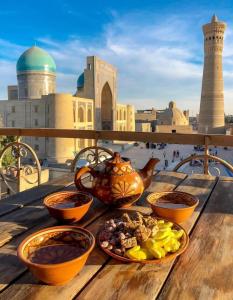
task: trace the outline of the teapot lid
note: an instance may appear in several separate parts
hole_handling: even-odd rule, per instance
[[[109,163],[116,164],[121,163],[125,163],[126,161],[122,159],[119,152],[114,152],[113,157],[112,159],[108,160]]]

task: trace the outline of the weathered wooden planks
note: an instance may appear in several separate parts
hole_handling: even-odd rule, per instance
[[[114,260],[110,260],[109,262],[84,289],[78,296],[77,299],[96,299],[94,300],[103,299],[125,299],[129,300],[131,299],[138,300],[155,299],[164,283],[171,269],[173,262],[161,266],[149,265],[143,266],[139,264],[122,264]],[[177,190],[182,190],[197,195],[200,199],[200,204],[197,211],[193,215],[187,222],[183,224],[187,231],[190,232],[195,223],[195,222],[199,215],[201,209],[207,200],[215,184],[215,178],[208,176],[191,176],[183,181]]]
[[[226,181],[220,180],[217,185],[197,225],[193,231],[189,249],[177,263],[169,277],[160,295],[159,299],[185,299],[229,299],[233,299],[233,258],[232,254],[233,244],[233,182],[228,180]]]
[[[57,222],[51,218],[47,218],[49,219],[46,221],[41,225],[36,226],[20,235],[2,247],[0,247],[0,291],[6,287],[10,282],[26,271],[27,268],[20,262],[16,255],[16,251],[18,246],[22,240],[28,236],[28,235],[45,227],[54,226]]]
[[[180,184],[187,176],[186,174],[182,173],[172,172],[160,171],[152,180],[151,184],[149,187],[143,194],[139,201],[137,201],[137,205],[149,206],[149,205],[145,200],[147,195],[152,192],[171,191],[176,188],[176,186]]]
[[[23,232],[29,229],[37,224],[45,222],[48,217],[48,213],[42,204],[42,200],[41,200],[34,202],[33,206],[26,206],[23,208],[5,215],[0,218],[0,246],[4,245],[6,243],[11,240],[14,236],[18,235]]]
[[[0,212],[1,210],[1,205],[4,204],[13,204],[17,205],[22,206],[29,204],[46,196],[46,195],[64,188],[65,187],[73,184],[74,179],[74,175],[72,173],[68,173],[61,177],[50,180],[50,181],[28,190],[12,195],[1,200],[0,201]]]
[[[46,218],[43,218],[43,222],[37,222],[40,224],[34,227],[30,226],[30,230],[24,231],[18,236],[13,239],[9,233],[6,233],[5,238],[11,238],[11,241],[6,244],[0,248],[0,256],[1,260],[0,269],[0,290],[6,287],[12,281],[25,271],[26,269],[18,260],[16,256],[16,251],[19,244],[24,238],[33,232],[37,231],[42,228],[52,226],[58,225],[56,221],[48,215],[45,209],[44,210],[46,214]],[[86,226],[92,222],[97,218],[103,214],[107,209],[107,207],[102,205],[99,201],[95,200],[89,211],[85,217],[81,221],[76,224],[79,226]]]
[[[33,299],[33,295],[35,295],[39,298],[36,299],[57,299],[55,300],[71,299],[79,292],[92,277],[109,259],[107,255],[97,247],[92,253],[89,258],[86,265],[80,274],[64,286],[58,287],[45,285],[40,283],[28,272],[19,279],[8,288],[0,295],[0,299],[5,299],[7,297],[12,300],[25,299]],[[109,216],[109,214],[105,214],[87,227],[92,233],[96,235],[100,227]],[[146,210],[148,211],[148,207]]]
[[[18,209],[22,207],[21,205],[17,204],[11,204],[3,203],[5,204],[0,203],[0,216],[2,216],[13,211]]]
[[[6,289],[0,297],[10,297],[10,299],[19,299],[32,298],[35,293],[40,300],[44,298],[49,299],[72,299],[87,283],[102,267],[110,259],[97,247],[93,252],[88,263],[83,270],[80,275],[75,278],[69,283],[63,287],[51,287],[44,285],[40,284],[32,278],[32,275],[28,272],[13,284]],[[99,218],[88,227],[88,229],[95,233],[99,230],[100,225],[104,222],[104,220],[110,218],[110,213],[108,213]],[[160,190],[167,190],[169,186],[165,176],[161,176],[158,178],[156,177],[152,180],[155,180],[156,184],[160,186]],[[170,190],[174,188],[174,180],[178,183],[187,175],[176,173],[168,175],[172,177],[170,177],[169,181],[173,182],[170,186]],[[5,287],[15,278],[12,272],[8,273],[8,279],[4,286]],[[149,208],[138,207],[137,209],[141,210],[145,212],[152,212]],[[18,269],[17,270],[13,270],[18,277],[21,271],[22,272],[26,269]],[[15,238],[10,243],[6,244],[3,248],[8,246],[10,244],[14,243],[16,248]],[[5,268],[7,270],[7,262]],[[1,281],[1,274],[0,276],[0,281]],[[159,183],[161,179],[161,183]]]

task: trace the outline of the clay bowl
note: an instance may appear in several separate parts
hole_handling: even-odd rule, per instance
[[[181,223],[188,219],[192,214],[197,205],[198,205],[199,201],[196,197],[190,194],[177,191],[172,192],[168,192],[152,193],[147,196],[147,200],[155,214],[161,217],[169,220],[176,223]]]
[[[180,241],[181,243],[180,249],[176,251],[177,252],[167,254],[166,256],[160,259],[140,260],[135,260],[119,255],[118,255],[111,251],[101,246],[100,233],[101,231],[99,232],[98,237],[98,243],[101,249],[107,254],[113,258],[120,261],[127,263],[131,263],[150,264],[156,264],[158,265],[166,263],[174,259],[185,251],[188,246],[189,242],[189,237],[187,233],[183,227],[176,223],[173,224],[173,229],[179,230],[183,230],[185,232],[184,233]],[[163,218],[159,218],[155,217],[158,220],[170,221],[168,220]]]
[[[45,197],[44,204],[48,210],[51,216],[58,220],[66,223],[70,223],[78,221],[86,214],[94,198],[89,194],[85,192],[75,191],[61,191],[63,192],[58,192]]]
[[[80,227],[64,225],[65,226],[57,226],[44,229],[30,235],[22,241],[18,248],[17,254],[20,260],[26,265],[36,278],[50,285],[62,285],[70,280],[81,271],[90,253],[93,249],[95,244],[95,238],[90,232]]]

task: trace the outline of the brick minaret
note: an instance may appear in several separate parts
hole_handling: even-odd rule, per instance
[[[226,28],[226,24],[222,22],[218,21],[217,17],[214,15],[211,20],[211,22],[203,26],[204,42],[204,53],[205,51],[202,85],[201,99],[199,116],[199,120],[198,133],[213,133],[220,134],[225,133],[224,108],[224,89],[222,67],[222,56],[223,46],[224,32]]]

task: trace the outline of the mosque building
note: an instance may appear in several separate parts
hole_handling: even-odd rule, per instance
[[[17,80],[18,84],[14,86],[8,86],[8,100],[4,100],[0,101],[0,119],[3,127],[30,128],[84,129],[108,130],[135,131],[135,121],[134,106],[121,104],[117,103],[117,71],[115,67],[95,56],[91,56],[87,57],[87,64],[83,73],[78,77],[77,84],[77,89],[74,95],[66,93],[56,93],[56,65],[52,57],[45,51],[38,47],[34,46],[24,52],[18,59],[16,68],[17,72]],[[39,158],[46,158],[52,162],[63,163],[73,158],[75,154],[83,148],[92,145],[93,141],[86,139],[41,138],[35,137],[25,137],[24,141],[30,145],[37,153]]]
[[[178,108],[177,107],[175,102],[170,100],[169,105],[165,110],[159,111],[157,113],[157,117],[156,132],[165,132],[170,133],[168,132],[187,133],[191,133],[192,131],[192,127],[189,123],[189,111],[187,110],[182,111]]]
[[[140,110],[135,114],[136,126],[137,131],[148,131],[168,133],[176,132],[177,133],[192,133],[192,127],[189,123],[189,111],[187,110],[181,111],[176,105],[175,101],[170,101],[168,107],[163,110],[157,110],[153,108],[150,111],[149,109],[145,110]]]

